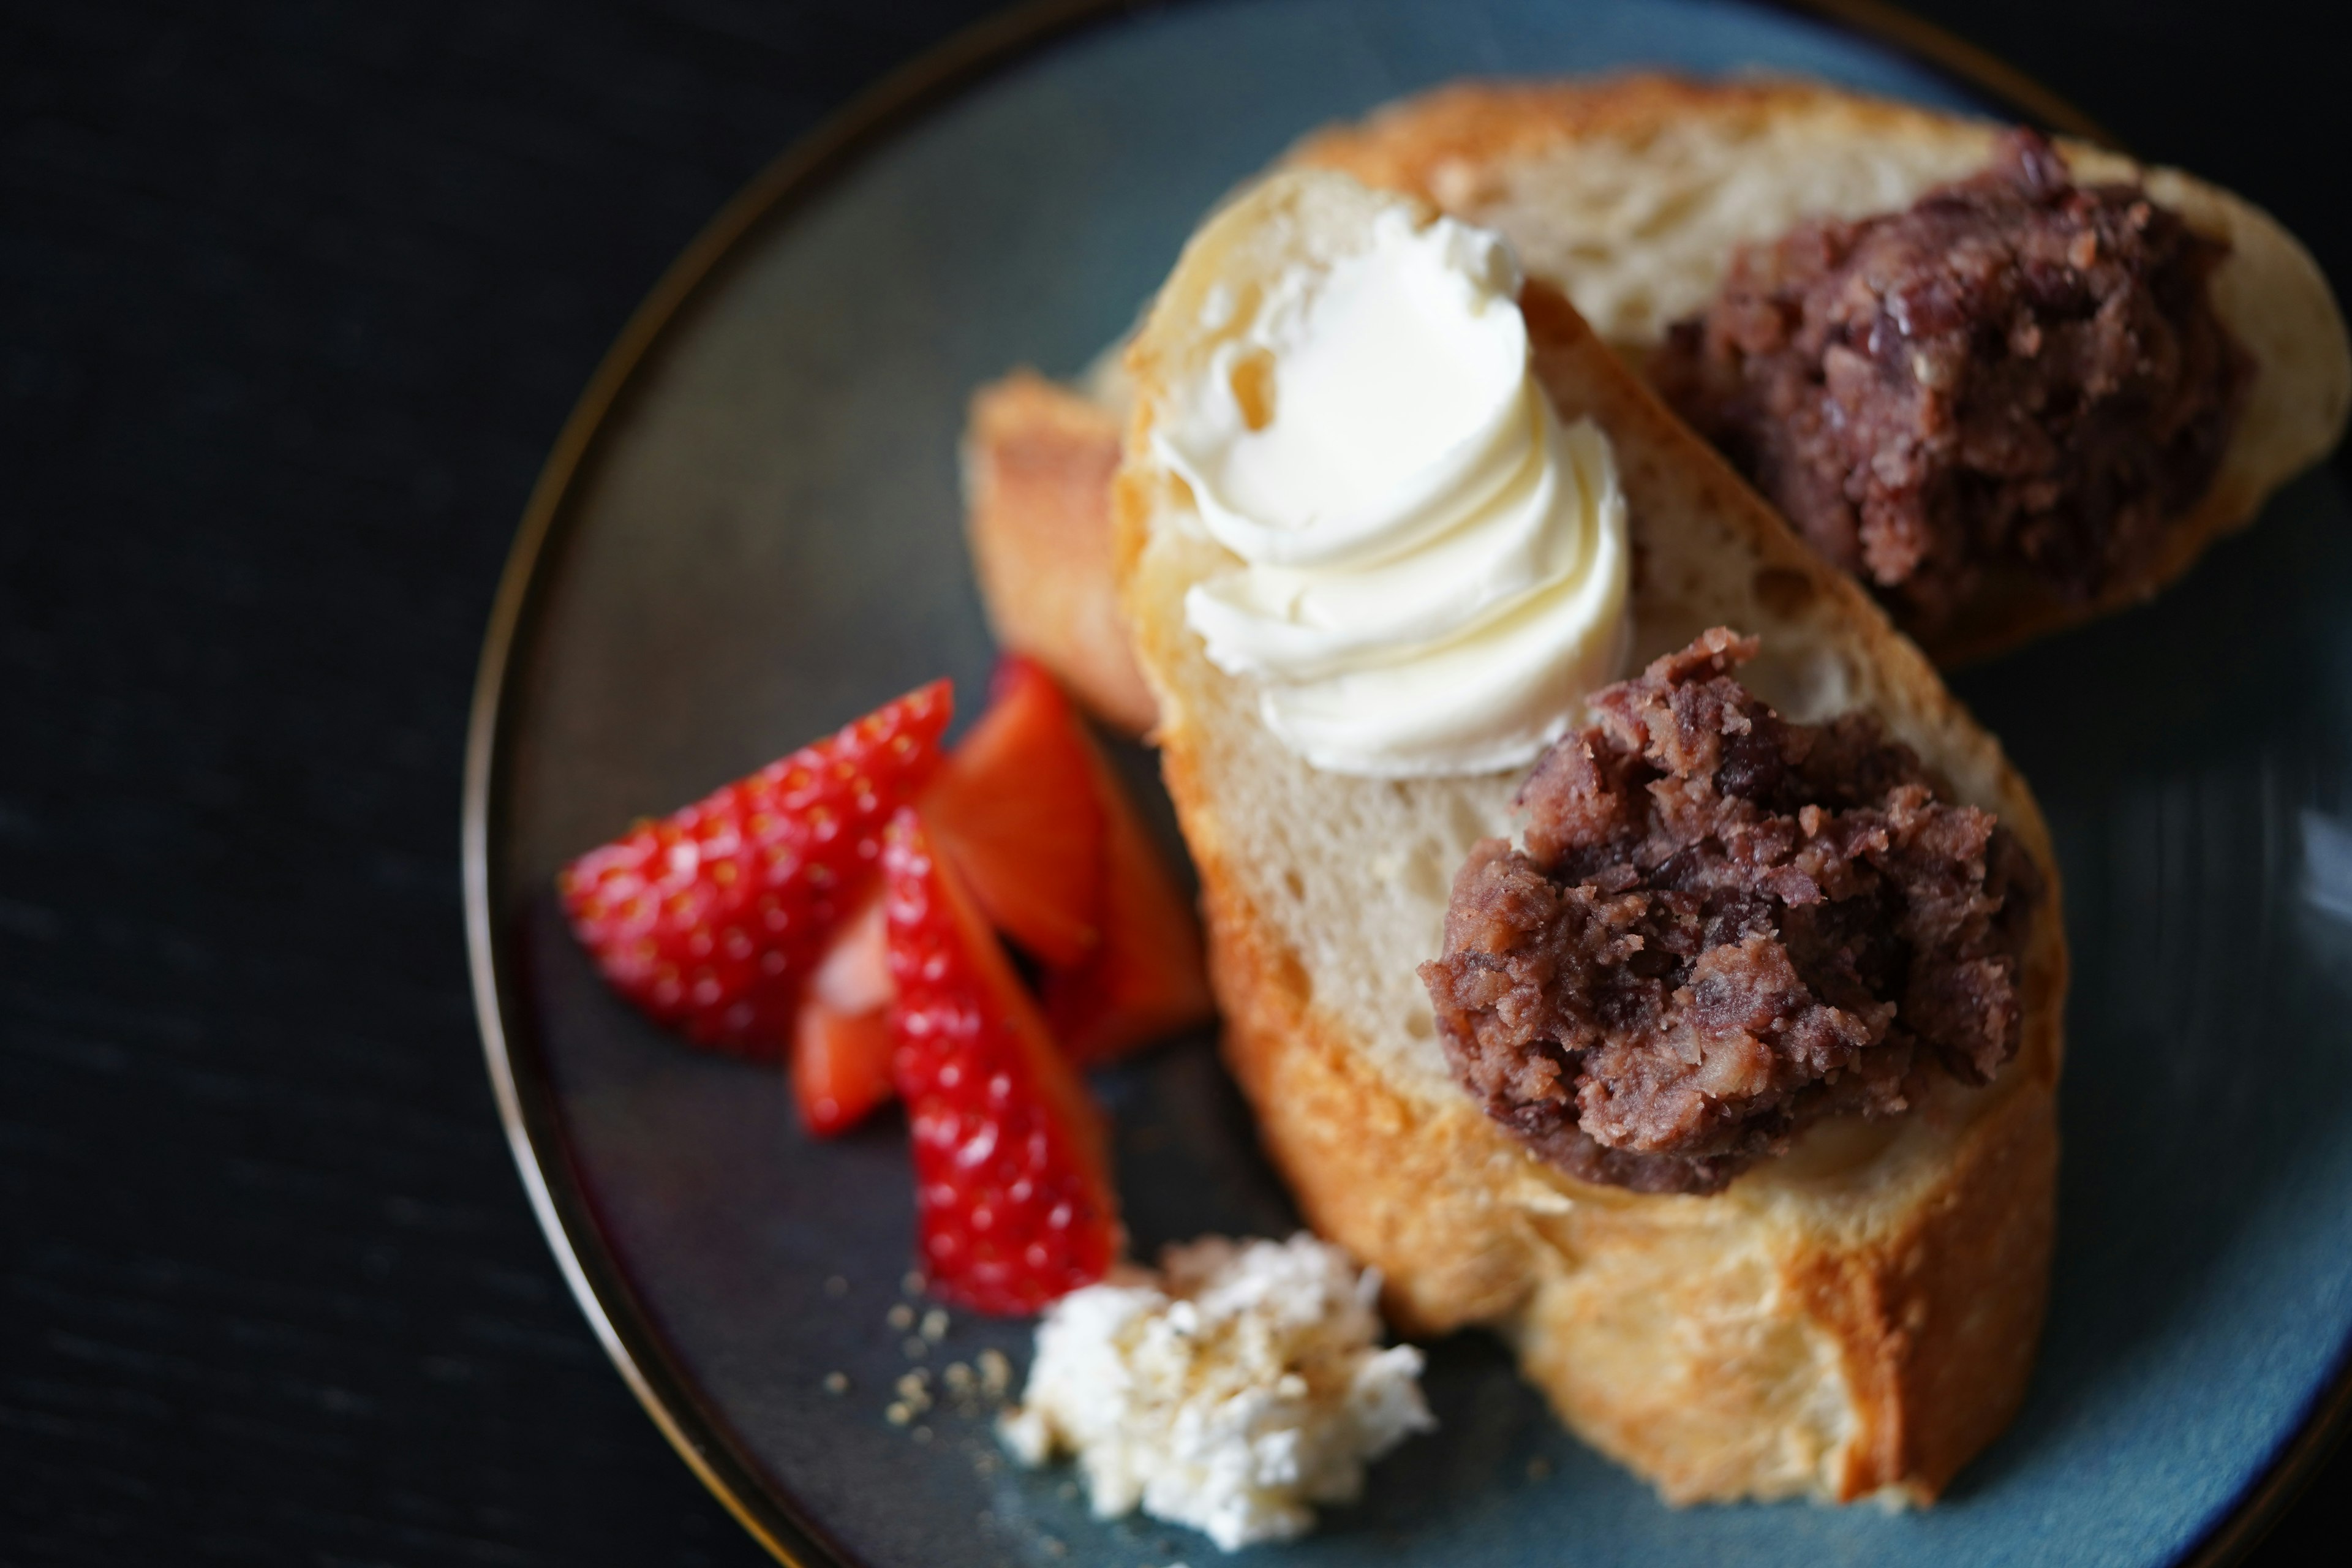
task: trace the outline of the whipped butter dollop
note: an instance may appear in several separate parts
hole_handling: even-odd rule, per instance
[[[1188,484],[1206,531],[1244,563],[1190,590],[1185,616],[1219,668],[1258,681],[1263,721],[1316,768],[1378,777],[1462,773],[1525,764],[1569,726],[1583,695],[1612,678],[1627,647],[1630,559],[1625,505],[1607,437],[1588,420],[1563,426],[1532,374],[1517,266],[1499,236],[1444,217],[1422,224],[1402,205],[1377,218],[1365,247],[1322,268],[1295,267],[1262,290],[1244,318],[1231,296],[1213,297],[1207,328],[1223,334],[1200,374],[1175,389],[1152,435],[1156,456]]]

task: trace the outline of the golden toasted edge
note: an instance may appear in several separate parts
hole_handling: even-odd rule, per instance
[[[1562,416],[1591,413],[1616,442],[1659,443],[1700,475],[1755,548],[1760,569],[1801,575],[1846,626],[1856,649],[1887,681],[1882,714],[1938,769],[1988,779],[2000,816],[2046,878],[2050,898],[2024,964],[2024,1042],[1956,1147],[1936,1190],[1916,1195],[1899,1227],[1850,1245],[1801,1248],[1788,1261],[1786,1282],[1834,1345],[1857,1432],[1822,1494],[1841,1502],[1877,1492],[1927,1501],[2008,1421],[2021,1399],[2045,1302],[2056,1162],[2054,1089],[2060,1067],[2066,960],[2057,868],[2042,816],[2023,781],[1864,591],[1815,555],[1611,353],[1557,291],[1534,284],[1523,298],[1546,386],[1589,393]],[[1225,1054],[1258,1113],[1261,1135],[1313,1225],[1385,1269],[1390,1310],[1407,1329],[1431,1332],[1476,1321],[1511,1325],[1541,1279],[1543,1238],[1509,1194],[1529,1171],[1567,1192],[1580,1184],[1538,1166],[1469,1101],[1433,1106],[1381,1080],[1342,1029],[1312,1005],[1303,963],[1250,906],[1224,854],[1172,671],[1187,631],[1148,614],[1135,579],[1165,481],[1150,470],[1141,440],[1166,370],[1149,324],[1129,361],[1139,395],[1113,499],[1118,568],[1145,668],[1160,701],[1164,773],[1203,883],[1213,982],[1226,1016]],[[1748,1488],[1722,1484],[1719,1457],[1655,1450],[1571,1399],[1572,1387],[1523,1331],[1522,1362],[1579,1432],[1682,1501],[1739,1496]],[[1163,297],[1161,306],[1184,320],[1199,303]],[[1634,1197],[1635,1204],[1710,1201]]]
[[[1446,207],[1489,184],[1491,173],[1505,163],[1580,141],[1606,140],[1637,146],[1675,124],[1704,119],[1737,131],[1798,115],[1829,119],[1855,136],[1879,141],[1948,135],[1955,127],[1983,135],[1981,124],[1798,79],[1706,80],[1652,72],[1551,80],[1470,79],[1450,83],[1384,106],[1358,122],[1335,124],[1309,133],[1284,154],[1284,165],[1329,169]]]
[[[971,402],[963,454],[967,538],[990,624],[1000,644],[1038,658],[1091,710],[1125,733],[1140,736],[1153,722],[1156,706],[1134,658],[1131,636],[1117,594],[1108,497],[1119,456],[1121,424],[1118,414],[1027,369],[980,388]]]
[[[2342,313],[2316,262],[2285,229],[2251,203],[2176,170],[2144,166],[2105,150],[2069,141],[2062,143],[2079,178],[2145,181],[2152,195],[2203,231],[2230,240],[2233,257],[2215,283],[2216,309],[2256,360],[2258,384],[2211,489],[2168,533],[2158,555],[2139,573],[2091,601],[2065,600],[2022,573],[2001,579],[1962,618],[1925,641],[1939,666],[1962,664],[2144,601],[2184,574],[2214,541],[2250,523],[2273,490],[2331,451],[2341,437],[2352,405],[2352,351]],[[1654,73],[1569,81],[1454,83],[1383,108],[1361,121],[1314,132],[1287,153],[1286,163],[1335,170],[1446,206],[1461,206],[1494,186],[1504,165],[1584,141],[1607,140],[1636,146],[1672,125],[1703,118],[1737,132],[1802,117],[1840,134],[1883,142],[1985,140],[1989,124],[1801,80],[1706,82]]]

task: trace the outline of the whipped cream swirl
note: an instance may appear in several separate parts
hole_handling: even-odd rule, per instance
[[[1402,205],[1376,219],[1367,247],[1324,268],[1296,267],[1262,291],[1245,318],[1229,296],[1212,300],[1209,330],[1224,334],[1199,375],[1174,396],[1153,437],[1157,456],[1189,485],[1205,529],[1244,564],[1190,590],[1185,616],[1219,668],[1258,680],[1264,722],[1316,768],[1381,777],[1468,773],[1525,764],[1570,725],[1583,696],[1615,675],[1628,640],[1629,552],[1625,505],[1607,437],[1589,421],[1564,426],[1532,374],[1517,266],[1499,236],[1442,217],[1423,225]]]

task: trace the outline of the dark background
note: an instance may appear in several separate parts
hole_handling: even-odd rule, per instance
[[[0,6],[0,1561],[14,1563],[729,1563],[767,1561],[667,1449],[591,1338],[531,1218],[495,1116],[467,993],[457,854],[458,783],[469,682],[496,577],[536,468],[600,355],[667,262],[756,168],[887,69],[992,7],[988,0],[492,0],[488,3],[163,5],[63,0]],[[2271,0],[1924,0],[1915,7],[2040,77],[2151,157],[2188,164],[2267,205],[2308,241],[2339,288],[2352,278],[2352,90],[2319,8]],[[2264,1565],[2334,1557],[2352,1520],[2340,1456],[2257,1556]]]

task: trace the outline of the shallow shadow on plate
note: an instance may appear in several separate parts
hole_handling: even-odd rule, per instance
[[[1962,1478],[1955,1501],[1992,1492],[2075,1423],[2103,1420],[2105,1395],[2172,1342],[2231,1315],[2243,1247],[2280,1226],[2295,1205],[2334,1203],[2352,1105],[2352,1060],[2342,1048],[2345,914],[2313,902],[2305,825],[2335,820],[2352,689],[2340,628],[2352,622],[2352,547],[2339,481],[2321,473],[2284,493],[2258,527],[2218,549],[2188,581],[2147,606],[2039,645],[1954,682],[2034,785],[2058,839],[2074,968],[2062,1114],[2061,1217],[2052,1314],[2028,1407],[2012,1434]],[[2205,1375],[2259,1379],[2271,1374],[2263,1356],[2239,1354]]]

